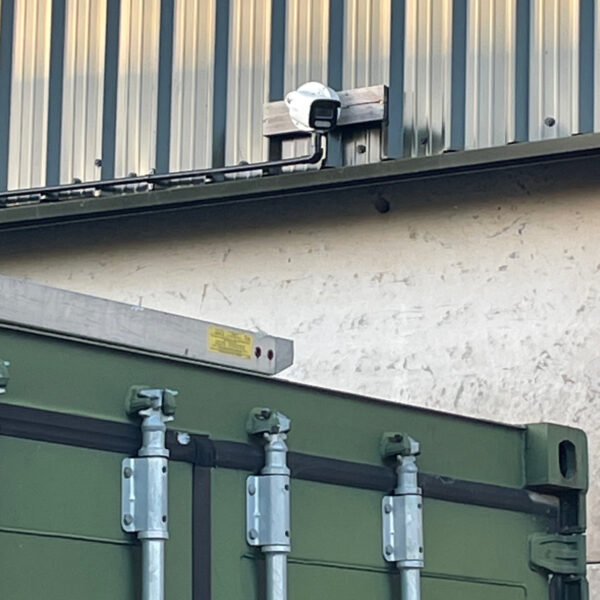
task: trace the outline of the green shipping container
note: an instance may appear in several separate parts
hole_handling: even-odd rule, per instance
[[[292,362],[292,342],[44,287],[0,276],[0,357],[11,364],[0,365],[0,532],[0,599],[89,600],[159,598],[143,592],[143,544],[132,531],[169,530],[165,547],[165,599],[170,600],[257,600],[274,596],[267,571],[269,550],[287,556],[288,596],[291,600],[337,599],[402,600],[407,565],[419,575],[423,600],[579,600],[588,597],[585,576],[585,492],[587,488],[587,448],[583,432],[558,425],[509,426],[268,379]],[[171,456],[157,458],[168,484],[168,505],[158,507],[164,525],[144,523],[145,513],[160,495],[142,478],[142,416],[139,412],[173,416],[167,424],[166,444]],[[290,516],[281,515],[282,489],[264,482],[283,481],[262,473],[267,445],[287,431],[286,416],[292,425],[287,433]],[[421,492],[396,494],[396,465],[417,464]],[[417,537],[420,514],[423,522],[422,540]],[[178,392],[174,410],[170,389]]]

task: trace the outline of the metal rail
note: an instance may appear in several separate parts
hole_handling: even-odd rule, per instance
[[[0,207],[6,206],[9,200],[17,201],[33,200],[36,196],[40,199],[50,201],[57,200],[63,194],[74,192],[111,190],[110,188],[131,186],[141,184],[156,185],[160,187],[172,185],[187,180],[196,180],[202,178],[209,180],[225,175],[260,170],[267,172],[274,169],[305,164],[316,164],[324,158],[323,141],[323,134],[315,133],[311,135],[312,153],[308,155],[249,164],[242,164],[204,169],[183,171],[174,173],[155,173],[87,182],[77,182],[66,184],[0,192]]]

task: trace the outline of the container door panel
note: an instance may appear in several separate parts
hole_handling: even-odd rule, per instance
[[[121,481],[120,477],[122,454],[0,436],[0,598],[14,600],[41,598],[45,600],[69,600],[117,598],[131,600],[138,597],[140,584],[139,547],[136,537],[123,532],[120,526]],[[191,599],[191,516],[192,508],[191,465],[171,462],[169,466],[169,483],[170,493],[169,524],[171,539],[167,542],[166,563],[166,593],[183,600]]]
[[[350,599],[389,600],[400,595],[397,569],[383,560],[381,545],[381,493],[372,491],[291,479],[292,552],[289,556],[289,599],[342,597]],[[547,579],[528,567],[528,535],[537,531],[546,531],[551,524],[543,517],[510,511],[424,498],[425,567],[423,574],[423,597],[429,600],[518,600],[527,597],[532,600],[546,600],[548,596]],[[213,474],[213,568],[216,597],[244,597],[252,589],[249,599],[264,599],[264,561],[261,552],[245,544],[245,480],[248,473],[218,469]],[[231,573],[232,564],[240,564],[241,578]]]

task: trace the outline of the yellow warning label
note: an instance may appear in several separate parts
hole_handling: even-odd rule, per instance
[[[250,359],[252,355],[253,342],[253,338],[250,334],[238,332],[213,326],[209,326],[208,331],[208,347],[210,351],[220,353],[226,354],[246,359]]]

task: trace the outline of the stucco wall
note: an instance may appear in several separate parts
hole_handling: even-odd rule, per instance
[[[548,420],[582,427],[589,433],[593,489],[589,506],[589,557],[600,562],[600,443],[598,405],[600,398],[600,195],[594,161],[583,161],[497,173],[458,176],[365,191],[161,214],[0,234],[0,271],[51,285],[246,328],[258,328],[296,340],[296,365],[282,375],[286,378],[474,416],[512,422]],[[389,200],[391,209],[382,215],[372,204],[379,193]]]

